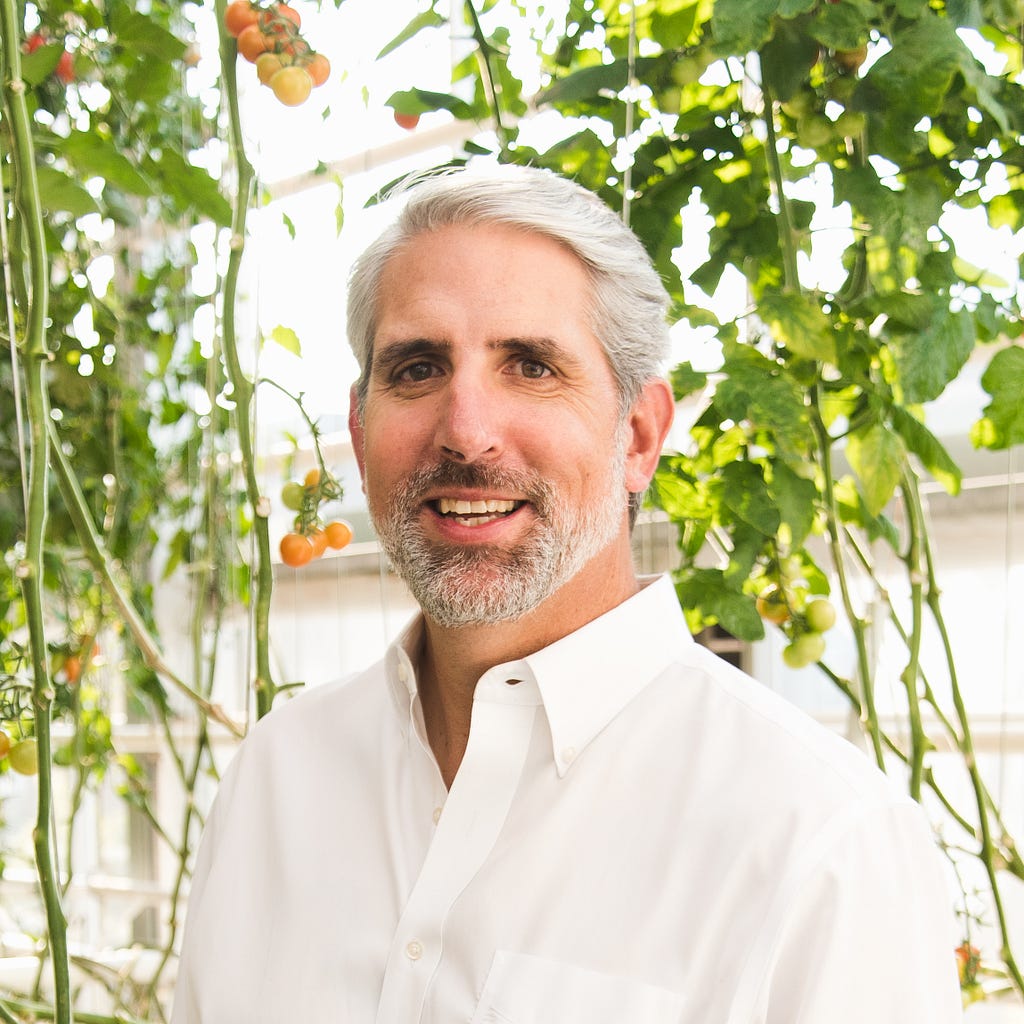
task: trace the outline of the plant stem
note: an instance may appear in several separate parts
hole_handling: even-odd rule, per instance
[[[776,195],[779,208],[779,241],[782,252],[785,288],[796,292],[800,292],[800,285],[797,258],[797,247],[787,198],[784,191],[784,179],[778,148],[774,116],[775,112],[774,99],[770,88],[762,81],[762,92],[766,133],[766,158]]]
[[[17,568],[24,601],[33,676],[32,698],[38,767],[37,814],[33,837],[36,866],[44,903],[54,982],[55,1018],[59,1024],[70,1024],[72,1017],[66,921],[62,908],[60,887],[56,872],[53,821],[51,713],[54,692],[49,673],[43,604],[44,541],[48,511],[49,407],[45,370],[50,355],[46,346],[46,323],[48,312],[48,261],[34,151],[31,120],[20,75],[20,27],[15,0],[0,0],[0,34],[3,38],[3,104],[11,127],[15,210],[25,230],[29,286],[24,343],[26,407],[29,432],[29,467],[28,504],[25,510],[25,554]]]
[[[811,391],[811,403],[810,416],[818,447],[818,461],[823,474],[829,552],[839,582],[842,601],[847,618],[853,630],[857,653],[858,680],[861,690],[860,710],[862,719],[869,734],[876,762],[881,770],[885,770],[880,728],[874,697],[874,687],[865,635],[865,624],[854,608],[839,531],[840,514],[835,493],[835,484],[831,456],[831,439],[821,417],[818,405],[818,389],[816,385]]]
[[[500,101],[501,90],[495,78],[491,61],[493,49],[488,42],[472,0],[465,0],[465,6],[471,20],[473,36],[477,43],[482,74],[482,81],[489,105],[493,113],[502,158],[507,154],[509,145],[508,132],[503,122]]]
[[[100,576],[101,580],[118,609],[119,615],[138,646],[148,666],[169,681],[211,719],[218,722],[235,735],[241,737],[242,732],[219,705],[214,705],[195,691],[170,668],[144,622],[115,576],[109,563],[107,553],[97,532],[80,486],[61,448],[55,426],[50,422],[49,429],[54,442],[51,446],[52,463],[57,472],[62,497],[86,557]]]
[[[228,104],[230,146],[237,176],[232,218],[230,248],[223,289],[222,340],[225,365],[236,405],[235,422],[249,502],[253,510],[253,526],[256,542],[254,589],[254,619],[256,674],[253,684],[256,695],[257,719],[270,712],[276,692],[270,664],[269,619],[273,577],[269,531],[269,500],[261,496],[256,473],[251,421],[255,391],[253,383],[244,373],[239,356],[235,323],[235,309],[238,281],[244,246],[247,214],[255,173],[245,154],[235,72],[237,55],[235,43],[223,27],[226,0],[216,0],[215,8],[220,30],[220,54],[223,85]]]

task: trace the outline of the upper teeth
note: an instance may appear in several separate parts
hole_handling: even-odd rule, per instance
[[[482,514],[505,512],[512,512],[516,506],[513,500],[497,499],[477,500],[472,501],[441,498],[438,503],[441,514],[453,513],[457,515]]]

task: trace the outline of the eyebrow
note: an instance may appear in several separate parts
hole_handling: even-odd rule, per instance
[[[383,347],[374,349],[372,373],[376,376],[387,376],[394,367],[411,358],[422,356],[450,355],[453,347],[450,341],[443,339],[414,338],[389,343]],[[516,354],[545,363],[553,363],[563,367],[578,368],[582,366],[581,360],[551,337],[530,337],[502,338],[489,342],[488,349]]]

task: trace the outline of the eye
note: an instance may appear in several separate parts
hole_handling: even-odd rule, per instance
[[[424,361],[417,361],[401,368],[396,375],[396,379],[402,383],[419,383],[429,379],[439,372],[434,364]]]
[[[541,379],[551,374],[551,370],[543,363],[532,359],[522,359],[519,364],[520,373],[524,377],[530,379]]]

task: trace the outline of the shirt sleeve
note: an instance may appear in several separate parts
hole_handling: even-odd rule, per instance
[[[758,987],[754,1011],[744,1019],[768,1024],[905,1024],[912,1021],[952,1024],[963,1019],[954,955],[955,935],[952,894],[942,868],[941,858],[919,806],[910,802],[864,809],[827,829],[820,842],[805,853],[780,889],[778,912],[769,926],[767,968]]]

